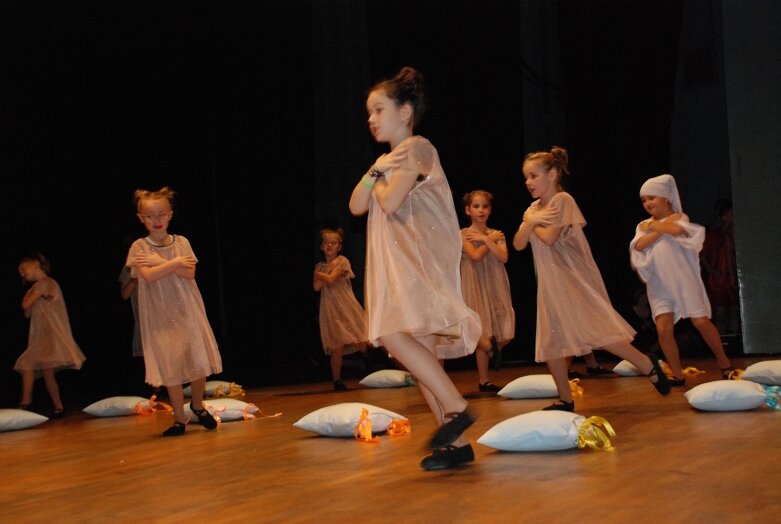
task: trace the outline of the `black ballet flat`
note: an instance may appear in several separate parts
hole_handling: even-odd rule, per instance
[[[468,407],[463,411],[447,413],[443,417],[449,420],[441,425],[435,433],[430,443],[431,449],[445,448],[457,440],[464,431],[474,423],[476,417]]]
[[[434,449],[432,454],[423,458],[420,464],[423,469],[429,471],[446,469],[460,466],[474,461],[474,454],[471,444],[460,447],[456,447],[451,445],[438,449]]]
[[[163,432],[162,435],[164,437],[176,436],[180,436],[185,434],[186,425],[182,422],[176,421],[173,425]]]
[[[196,409],[191,406],[191,410],[198,418],[200,424],[205,428],[211,430],[216,428],[218,424],[216,420],[205,408],[200,409]]]
[[[681,387],[685,386],[686,382],[685,378],[681,378],[675,377],[674,376],[669,378],[670,385],[673,387]]]
[[[590,367],[586,366],[586,371],[589,376],[598,376],[613,375],[614,373],[612,370],[606,369],[600,366],[594,367]]]
[[[542,409],[542,411],[557,411],[574,412],[575,406],[574,400],[570,402],[564,401],[560,399],[552,404]]]
[[[655,382],[651,381],[653,385],[660,394],[665,395],[669,394],[671,390],[671,383],[661,368],[659,361],[655,356],[649,356],[652,364],[652,370],[646,375],[650,379],[656,376],[658,380]]]
[[[349,388],[347,386],[341,379],[333,382],[333,386],[335,391],[348,391]]]
[[[484,383],[479,383],[479,391],[482,392],[497,392],[503,389],[489,381]]]
[[[55,409],[49,416],[50,419],[59,419],[64,417],[65,413],[64,409]]]
[[[502,353],[493,337],[491,340],[492,351],[490,356],[491,362],[491,366],[494,371],[498,371],[502,365]]]
[[[720,368],[721,375],[723,380],[732,380],[732,373],[735,371],[733,367],[729,366],[731,367],[724,368]]]

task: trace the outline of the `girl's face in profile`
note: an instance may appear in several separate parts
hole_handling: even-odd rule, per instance
[[[34,260],[26,260],[19,264],[18,271],[23,280],[27,282],[31,282],[39,280],[41,276],[40,263]]]
[[[482,195],[477,195],[472,197],[470,204],[466,208],[466,213],[471,219],[473,223],[485,224],[487,220],[490,216],[492,207],[487,198]]]
[[[378,142],[385,142],[396,143],[404,139],[408,130],[406,122],[409,122],[410,112],[408,105],[404,105],[400,107],[381,90],[375,90],[370,93],[366,104],[368,116],[368,123],[369,129],[374,139]]]
[[[167,234],[167,230],[172,214],[170,203],[165,199],[147,199],[140,202],[138,216],[140,221],[143,223],[150,235],[158,235]]]
[[[556,186],[556,181],[557,175],[555,170],[551,168],[547,168],[538,161],[524,162],[523,169],[523,173],[526,187],[533,198],[540,198],[547,194],[557,191]]]

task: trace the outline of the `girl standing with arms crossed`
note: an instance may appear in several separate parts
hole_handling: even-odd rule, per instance
[[[320,232],[321,248],[326,260],[315,267],[313,279],[313,289],[320,292],[319,324],[322,343],[325,353],[329,355],[334,389],[338,391],[344,391],[348,389],[341,377],[343,355],[353,353],[357,350],[365,351],[367,343],[367,321],[366,314],[354,295],[350,280],[355,277],[348,259],[340,254],[343,238],[342,229],[324,229]]]
[[[658,335],[659,343],[672,372],[671,385],[678,387],[685,386],[678,347],[674,335],[674,324],[682,318],[689,318],[717,359],[723,379],[728,379],[733,369],[724,351],[718,330],[710,320],[711,308],[700,272],[699,253],[703,246],[705,231],[703,226],[691,223],[683,212],[675,180],[670,174],[664,174],[647,180],[641,187],[640,196],[644,209],[652,216],[638,224],[635,237],[630,243],[631,263],[646,286],[648,298]]]
[[[461,270],[461,281],[464,300],[468,307],[477,312],[481,319],[482,331],[475,354],[479,378],[479,391],[484,392],[496,392],[502,389],[491,382],[488,372],[490,355],[494,369],[498,369],[501,361],[501,350],[515,335],[515,314],[513,310],[508,277],[504,265],[508,259],[508,253],[504,235],[501,231],[492,229],[487,226],[487,221],[491,214],[493,197],[488,191],[476,190],[464,195],[465,213],[471,218],[471,225],[461,230],[462,245]]]
[[[36,375],[43,376],[46,387],[54,407],[50,418],[59,418],[65,415],[55,372],[64,369],[80,369],[84,361],[85,357],[73,338],[66,307],[60,287],[56,281],[48,276],[51,268],[48,260],[41,253],[21,259],[18,268],[19,274],[25,282],[33,283],[24,296],[21,304],[25,317],[30,318],[29,338],[28,347],[17,360],[13,368],[22,375],[22,392],[19,409],[28,409],[32,403],[34,382]]]
[[[573,197],[560,187],[561,176],[569,173],[567,150],[554,146],[550,152],[529,153],[524,159],[523,172],[526,187],[535,200],[524,214],[522,223],[514,237],[513,244],[516,250],[523,250],[531,243],[538,286],[536,338],[536,361],[546,362],[556,384],[560,399],[544,410],[574,411],[574,402],[568,382],[568,357],[587,355],[594,349],[604,349],[630,362],[649,377],[655,388],[663,395],[670,393],[670,383],[656,360],[650,359],[630,344],[635,334],[634,329],[614,310],[582,229],[586,222]]]
[[[376,141],[390,144],[391,152],[380,156],[355,187],[348,206],[355,216],[368,212],[367,231],[366,301],[369,324],[369,339],[374,345],[381,344],[414,375],[439,427],[430,443],[433,453],[421,460],[421,467],[427,470],[444,469],[474,461],[473,450],[463,433],[474,421],[474,415],[467,408],[467,404],[437,359],[461,357],[473,352],[481,331],[479,317],[464,304],[461,294],[459,270],[461,246],[459,228],[450,189],[435,148],[423,137],[413,135],[414,126],[419,123],[427,107],[422,76],[415,70],[406,66],[394,77],[372,87],[366,103],[369,128]]]
[[[202,405],[207,375],[222,372],[221,359],[213,333],[207,318],[200,292],[194,279],[197,260],[187,239],[180,235],[170,235],[167,230],[172,216],[173,191],[165,187],[157,191],[136,190],[135,195],[139,219],[150,234],[146,237],[136,240],[130,248],[126,264],[131,268],[131,276],[138,278],[139,323],[146,371],[146,382],[155,387],[166,386],[176,419],[175,424],[163,432],[163,436],[176,436],[185,434],[185,427],[183,384],[189,382],[192,390],[191,409],[205,429],[216,429],[217,422]]]

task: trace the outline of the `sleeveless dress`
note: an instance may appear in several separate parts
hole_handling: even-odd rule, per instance
[[[40,376],[39,370],[52,368],[56,370],[69,369],[80,369],[86,358],[73,338],[66,306],[61,290],[57,282],[49,277],[34,283],[33,287],[43,288],[47,285],[55,290],[48,298],[42,296],[33,303],[31,310],[28,348],[19,356],[13,368],[18,371],[27,370],[36,370],[36,377]]]
[[[413,171],[413,175],[397,170],[389,170],[384,176],[389,182],[395,176],[416,176],[418,180],[394,214],[384,213],[373,192],[370,200],[367,227],[366,303],[369,320],[369,340],[376,346],[383,335],[406,331],[416,338],[437,335],[433,352],[437,358],[458,358],[474,352],[481,331],[480,318],[466,306],[462,298],[460,272],[461,242],[460,231],[450,188],[433,145],[423,137],[413,136],[402,142],[409,145],[405,168]]]
[[[344,355],[356,352],[357,348],[349,346],[353,344],[358,345],[367,343],[367,318],[366,313],[354,295],[350,279],[354,278],[350,263],[346,257],[340,255],[329,263],[322,263],[318,264],[319,271],[330,274],[336,272],[341,273],[341,277],[333,283],[324,285],[320,291],[319,321],[321,338],[325,353],[330,355],[334,349],[344,348]]]
[[[222,364],[216,341],[206,315],[204,304],[195,280],[182,277],[173,273],[153,282],[147,282],[139,273],[135,258],[138,252],[154,252],[168,260],[181,255],[194,255],[188,240],[180,235],[174,235],[171,243],[165,246],[155,246],[145,238],[136,240],[130,248],[126,264],[131,267],[131,276],[138,278],[139,324],[146,370],[146,382],[153,386],[182,384],[223,371]]]
[[[500,261],[490,252],[479,261],[474,261],[462,250],[460,267],[463,298],[468,307],[478,313],[481,320],[482,330],[482,336],[495,338],[500,345],[514,338],[515,330],[515,314],[513,310],[508,276],[504,264]],[[472,241],[475,248],[486,244],[482,241]],[[463,240],[463,236],[469,228],[465,228],[461,231]],[[487,233],[496,231],[488,227]]]
[[[613,308],[600,273],[582,229],[586,222],[573,197],[565,192],[558,192],[547,205],[559,209],[559,216],[551,227],[562,227],[559,237],[552,245],[547,245],[534,234],[530,237],[538,286],[537,303],[536,362],[571,356],[581,356],[606,345],[623,341],[632,341],[636,332]],[[529,207],[536,209],[540,206],[538,199]]]
[[[700,272],[699,252],[702,248],[705,237],[705,230],[703,226],[689,222],[688,216],[683,215],[676,223],[686,231],[687,235],[676,236],[663,234],[651,245],[642,251],[635,250],[635,246],[639,239],[647,233],[640,231],[640,224],[652,220],[648,219],[637,225],[635,237],[630,243],[630,256],[631,264],[645,284],[653,319],[664,313],[674,313],[675,323],[682,318],[711,317],[711,305]]]

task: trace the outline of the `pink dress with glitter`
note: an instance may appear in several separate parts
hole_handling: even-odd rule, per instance
[[[438,358],[457,358],[474,352],[481,330],[479,316],[465,305],[461,293],[460,272],[461,238],[451,191],[435,148],[423,137],[413,136],[401,143],[409,145],[405,168],[414,171],[412,175],[392,169],[384,174],[388,182],[395,176],[414,176],[418,179],[397,211],[392,214],[385,213],[373,193],[370,200],[367,228],[366,302],[369,319],[369,339],[376,346],[382,336],[405,331],[417,338],[437,335],[434,352]]]
[[[500,261],[490,252],[477,262],[473,260],[462,250],[460,267],[463,298],[468,307],[478,313],[481,320],[482,330],[482,335],[489,338],[494,337],[500,345],[509,341],[514,338],[515,330],[515,314],[513,310],[508,276],[504,264]],[[486,244],[482,241],[471,241],[476,248]],[[461,231],[463,240],[463,236],[470,228],[465,228]],[[488,233],[495,231],[489,228]]]
[[[318,271],[329,274],[336,272],[341,274],[340,278],[330,284],[325,284],[320,291],[320,299],[319,320],[321,339],[325,353],[330,355],[334,349],[344,348],[344,354],[355,353],[358,349],[354,345],[365,345],[368,339],[367,314],[354,295],[351,283],[351,279],[355,277],[348,259],[340,255],[330,262],[318,264]]]
[[[586,221],[572,196],[565,192],[558,192],[547,205],[559,209],[559,215],[552,227],[562,227],[559,237],[552,245],[547,245],[534,234],[530,236],[538,285],[537,306],[536,361],[541,362],[563,357],[584,355],[596,349],[612,343],[632,340],[636,332],[613,308],[600,273],[582,229],[586,225]],[[540,206],[538,199],[530,207],[536,209]]]
[[[86,358],[73,338],[66,306],[61,290],[56,281],[48,277],[33,284],[33,288],[54,288],[53,293],[47,297],[42,296],[33,303],[31,310],[28,347],[17,360],[13,368],[18,371],[27,370],[39,371],[52,368],[56,370],[69,369],[80,369]]]
[[[169,260],[181,255],[194,255],[188,240],[180,235],[174,235],[171,243],[166,246],[155,246],[145,238],[136,240],[130,248],[126,263],[131,269],[131,275],[138,278],[139,323],[146,370],[146,382],[154,386],[183,384],[222,371],[222,364],[216,341],[206,315],[204,304],[196,282],[172,273],[151,283],[141,277],[134,257],[140,252],[155,252],[163,258]]]

